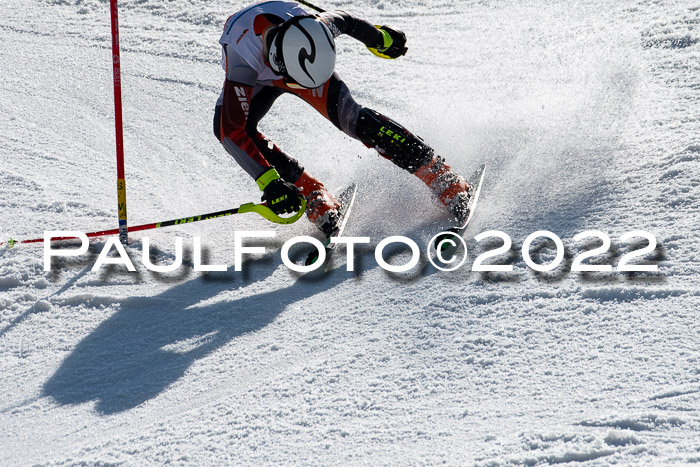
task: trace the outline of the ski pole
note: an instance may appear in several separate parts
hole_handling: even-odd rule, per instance
[[[304,0],[295,0],[298,1],[296,2],[309,7],[319,12],[320,13],[325,13],[326,11],[317,6],[316,6],[309,2]]]
[[[117,175],[118,214],[119,236],[121,243],[126,244],[128,240],[127,213],[125,178],[123,137],[122,100],[119,37],[117,0],[110,0],[112,40],[113,79],[114,95],[115,123],[116,151]]]
[[[305,211],[306,206],[306,202],[302,197],[301,202],[301,208],[295,215],[288,217],[282,217],[276,214],[268,207],[264,204],[246,203],[236,208],[204,214],[195,216],[127,227],[129,233],[138,231],[149,230],[175,225],[179,225],[233,215],[253,212],[274,223],[281,224],[292,224],[302,217]],[[0,242],[0,246],[6,244],[11,248],[16,244],[20,244],[39,243],[44,241],[44,238],[36,238],[38,239],[20,240],[11,239],[6,242]],[[87,233],[86,237],[99,237],[120,234],[120,228]],[[59,241],[76,239],[78,237],[54,237],[51,241]]]

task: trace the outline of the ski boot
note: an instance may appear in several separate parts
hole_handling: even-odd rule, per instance
[[[469,203],[472,196],[472,189],[468,183],[458,174],[451,169],[445,162],[444,158],[435,155],[429,162],[418,169],[414,174],[425,183],[439,200],[448,210],[454,217],[456,222],[460,225],[465,223],[469,215]]]
[[[330,237],[338,228],[340,202],[326,189],[322,183],[315,178],[304,171],[295,184],[300,190],[307,202],[306,207],[306,213],[307,217],[325,236]]]

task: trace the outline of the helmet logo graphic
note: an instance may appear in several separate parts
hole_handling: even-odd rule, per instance
[[[310,80],[315,81],[313,76],[309,72],[306,66],[307,61],[312,65],[314,64],[316,57],[316,47],[313,41],[313,39],[307,31],[301,28],[301,31],[306,37],[309,41],[311,52],[309,53],[305,47],[300,49],[298,56],[298,60],[301,68],[306,74]]]
[[[336,51],[332,34],[326,25],[319,19],[309,16],[297,16],[281,24],[273,33],[268,51],[268,61],[272,70],[276,73],[281,75],[288,81],[310,89],[323,85],[334,73]]]

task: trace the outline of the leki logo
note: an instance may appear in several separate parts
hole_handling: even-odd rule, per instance
[[[273,205],[285,200],[286,198],[287,200],[287,195],[284,195],[272,201],[271,204],[273,204]]]
[[[391,138],[395,141],[400,143],[404,143],[406,140],[406,138],[400,134],[397,133],[390,129],[388,129],[383,126],[379,129],[380,133],[385,135]]]

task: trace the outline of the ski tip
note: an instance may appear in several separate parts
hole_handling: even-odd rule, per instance
[[[307,257],[305,262],[305,266],[310,266],[316,263],[316,262],[319,258],[319,255],[317,251],[312,251]]]
[[[357,191],[358,186],[356,182],[352,182],[352,183],[343,190],[342,190],[338,196],[338,199],[344,199],[346,202],[354,197]]]
[[[483,178],[485,171],[485,164],[481,164],[478,168],[474,173],[470,179],[470,181],[479,183],[478,182]]]

